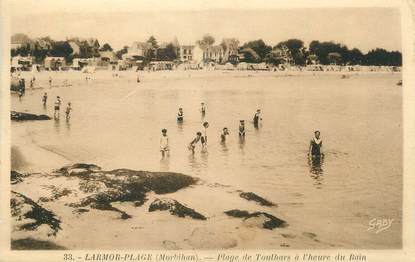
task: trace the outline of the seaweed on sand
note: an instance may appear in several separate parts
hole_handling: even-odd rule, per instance
[[[56,235],[57,232],[61,229],[60,225],[61,221],[58,219],[54,213],[42,207],[36,203],[31,199],[19,193],[12,191],[12,194],[10,202],[11,209],[11,213],[13,217],[20,221],[24,219],[28,219],[29,221],[20,226],[20,229],[25,230],[36,230],[40,226],[44,224],[49,226],[52,230],[52,235]]]
[[[263,206],[276,206],[275,204],[263,198],[252,192],[241,192],[239,195],[240,197],[245,199],[249,201],[254,201],[258,203]]]
[[[234,210],[225,211],[224,213],[229,216],[240,218],[244,218],[243,221],[247,220],[251,218],[260,217],[264,217],[264,221],[262,225],[263,228],[273,230],[271,229],[277,228],[284,227],[287,225],[285,221],[278,218],[274,216],[264,212],[258,212],[250,213],[247,211],[234,209]]]
[[[165,199],[157,199],[153,202],[151,204],[149,207],[149,212],[153,212],[158,210],[161,211],[167,211],[167,210],[173,215],[180,217],[190,217],[194,219],[202,220],[206,220],[206,217],[192,209],[183,205],[177,201],[173,199],[163,198]]]

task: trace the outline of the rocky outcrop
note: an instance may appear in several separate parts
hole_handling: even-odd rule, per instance
[[[44,241],[31,238],[25,238],[23,239],[12,240],[11,243],[11,249],[14,250],[66,250],[66,248],[58,245],[50,241]]]
[[[19,193],[12,191],[10,203],[11,210],[11,214],[14,220],[14,224],[15,224],[18,230],[27,230],[31,231],[36,230],[43,225],[49,228],[48,236],[55,235],[61,229],[60,225],[60,221],[55,214],[39,205],[29,198]]]
[[[224,212],[226,215],[238,218],[243,218],[243,222],[244,221],[251,224],[255,224],[265,229],[269,229],[271,230],[277,228],[284,227],[287,225],[285,221],[278,218],[274,216],[264,212],[257,212],[251,213],[247,211],[242,210],[238,210],[234,209],[236,210],[231,210]]]
[[[263,206],[276,206],[275,204],[259,196],[252,192],[241,192],[239,195],[240,197],[245,199],[249,201],[254,201],[258,203]]]
[[[80,190],[89,195],[80,200],[78,203],[72,203],[68,206],[79,208],[88,206],[95,209],[119,212],[121,214],[121,218],[126,219],[132,217],[120,210],[112,206],[112,202],[133,202],[137,206],[141,206],[147,200],[146,195],[148,192],[153,191],[157,194],[161,194],[172,193],[196,183],[197,179],[183,174],[170,172],[156,172],[138,171],[127,169],[118,169],[110,171],[103,171],[100,167],[90,164],[76,164],[67,166],[55,171],[56,174],[61,175],[78,177],[81,181],[79,182]]]
[[[173,215],[180,217],[190,217],[194,219],[202,220],[206,220],[206,217],[203,215],[190,208],[183,205],[174,199],[165,198],[163,199],[157,199],[153,202],[150,204],[148,212],[161,211],[168,211]]]
[[[52,185],[48,187],[51,189],[51,196],[47,197],[40,197],[38,201],[39,202],[49,202],[57,200],[61,198],[69,195],[72,194],[72,190],[71,190],[67,188],[59,188]]]
[[[20,121],[39,120],[48,120],[52,119],[48,116],[46,115],[38,115],[29,113],[25,113],[21,112],[11,111],[11,120],[16,121]]]
[[[28,176],[27,174],[23,174],[13,170],[10,173],[10,181],[12,185],[18,184],[18,183],[22,182],[24,177]]]

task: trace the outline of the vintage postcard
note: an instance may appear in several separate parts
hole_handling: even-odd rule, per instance
[[[403,1],[111,1],[0,0],[1,92],[1,216],[0,261],[191,261],[244,262],[267,261],[414,261],[415,81],[415,1]]]

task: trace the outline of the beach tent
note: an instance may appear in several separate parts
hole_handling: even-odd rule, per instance
[[[82,68],[81,72],[84,73],[95,73],[95,67],[93,66],[86,66]]]
[[[224,67],[225,70],[234,70],[235,68],[236,67],[232,64],[228,62],[228,63],[225,64]]]
[[[238,70],[247,70],[248,68],[248,64],[246,62],[242,62],[238,64],[237,67]]]

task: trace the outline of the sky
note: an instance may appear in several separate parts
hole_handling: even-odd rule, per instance
[[[159,43],[171,41],[176,36],[181,44],[193,44],[206,33],[212,34],[218,45],[223,37],[234,37],[239,39],[241,43],[251,40],[262,39],[269,45],[275,46],[278,42],[293,38],[302,39],[307,45],[312,40],[341,42],[351,48],[357,47],[365,52],[376,47],[384,48],[388,50],[401,50],[401,21],[399,8],[390,7],[376,7],[340,8],[335,6],[330,8],[321,8],[318,4],[308,8],[303,8],[299,5],[294,8],[282,5],[271,5],[267,2],[257,1],[255,6],[251,0],[237,7],[227,4],[208,4],[202,0],[198,1],[199,5],[190,5],[190,1],[185,2],[181,1],[152,1],[110,1],[106,0],[85,2],[74,0],[70,1],[62,0],[58,1],[38,0],[24,0],[10,2],[10,33],[24,33],[31,37],[51,36],[54,40],[62,40],[73,36],[98,38],[101,45],[107,42],[116,50],[135,41],[145,41],[153,34]],[[273,3],[282,3],[275,0]]]

